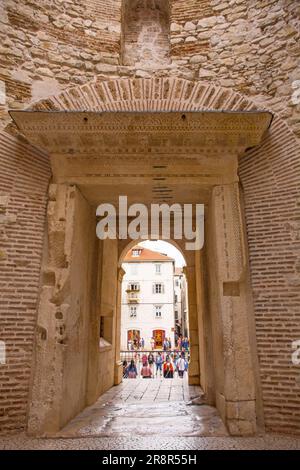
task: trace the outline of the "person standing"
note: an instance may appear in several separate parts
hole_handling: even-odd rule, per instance
[[[128,378],[136,378],[137,376],[137,369],[134,360],[132,359],[129,366],[128,366],[127,370],[127,374]]]
[[[155,365],[156,363],[156,377],[158,374],[158,370],[159,372],[160,378],[162,375],[162,367],[163,361],[161,353],[159,352],[156,358]]]
[[[144,366],[146,364],[148,360],[147,355],[145,352],[142,356],[142,365]]]
[[[177,367],[179,377],[182,378],[184,377],[184,373],[186,369],[186,363],[184,355],[184,353],[182,353],[180,358],[178,360],[176,365]]]
[[[154,361],[154,357],[152,353],[150,352],[148,356],[148,362],[149,366],[151,369],[153,376],[154,378],[153,369]]]
[[[151,337],[150,343],[152,351],[154,350],[155,345],[155,341],[153,337]]]
[[[148,362],[146,362],[143,366],[141,370],[141,376],[144,378],[151,378],[152,376],[152,372],[150,366],[149,367]]]
[[[171,362],[169,357],[168,355],[165,364],[164,362],[163,369],[163,374],[164,378],[173,378],[174,370],[173,364]]]

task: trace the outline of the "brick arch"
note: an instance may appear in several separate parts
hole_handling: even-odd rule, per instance
[[[206,83],[178,78],[160,77],[162,78],[124,78],[108,80],[96,80],[87,84],[70,88],[45,100],[40,101],[31,106],[32,110],[81,111],[108,111],[112,112],[125,111],[141,111],[145,112],[164,111],[182,111],[217,110],[237,111],[258,109],[253,101],[235,91]]]

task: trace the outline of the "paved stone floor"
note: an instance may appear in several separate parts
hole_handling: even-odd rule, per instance
[[[109,390],[93,405],[87,408],[74,419],[60,432],[54,436],[67,438],[74,437],[125,437],[129,435],[138,436],[152,436],[156,435],[169,436],[224,436],[228,435],[227,431],[215,408],[207,405],[194,405],[192,400],[202,395],[200,387],[194,386],[189,386],[186,379],[175,378],[171,379],[126,379],[120,385]]]
[[[201,388],[194,386],[188,386],[187,380],[177,379],[128,379],[118,386],[111,389],[106,393],[93,405],[85,410],[74,419],[61,431],[55,435],[37,439],[21,434],[0,438],[0,450],[9,449],[93,449],[97,450],[160,449],[166,450],[245,449],[300,449],[300,439],[285,436],[269,435],[247,438],[233,438],[229,436],[215,408],[205,405],[196,405],[197,398],[201,393]]]

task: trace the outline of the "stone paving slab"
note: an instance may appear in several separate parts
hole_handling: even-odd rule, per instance
[[[111,389],[99,398],[95,404],[87,408],[70,422],[64,429],[57,433],[48,437],[70,438],[75,437],[108,436],[115,437],[119,436],[158,435],[180,436],[210,435],[223,436],[228,434],[214,407],[203,407],[203,417],[197,406],[188,407],[187,402],[194,396],[201,393],[200,387],[189,386],[186,378],[182,380],[178,378],[170,379],[159,378],[146,380],[140,379],[125,380],[118,386]]]
[[[122,384],[111,389],[99,398],[95,404],[87,408],[70,422],[67,426],[58,433],[47,436],[55,438],[92,437],[104,437],[151,436],[228,436],[227,431],[215,408],[207,405],[199,406],[187,406],[187,402],[194,396],[199,396],[201,392],[200,387],[189,386],[186,379],[139,379],[124,380]]]
[[[188,405],[187,402],[201,393],[200,387],[188,385],[187,380],[176,379],[126,380],[118,386],[114,387],[100,397],[95,404],[87,408],[74,419],[59,433],[55,435],[37,439],[28,437],[24,433],[0,439],[0,449],[96,449],[101,450],[154,449],[161,450],[217,449],[300,449],[300,439],[283,436],[270,435],[246,438],[234,438],[229,436],[215,408],[207,405]]]
[[[0,450],[129,450],[127,449],[136,450],[140,449],[145,450],[300,450],[300,438],[295,438],[277,435],[267,435],[259,437],[243,438],[221,437],[188,437],[146,436],[131,436],[114,438],[96,437],[91,437],[67,439],[41,439],[30,438],[23,433],[21,434],[0,438]]]

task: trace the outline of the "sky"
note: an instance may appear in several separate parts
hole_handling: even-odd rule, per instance
[[[181,267],[186,265],[185,261],[182,255],[178,249],[176,247],[169,243],[164,241],[159,240],[157,241],[152,241],[148,240],[144,242],[140,242],[139,245],[141,245],[151,250],[166,254],[171,257],[175,259],[175,266],[177,267]]]

